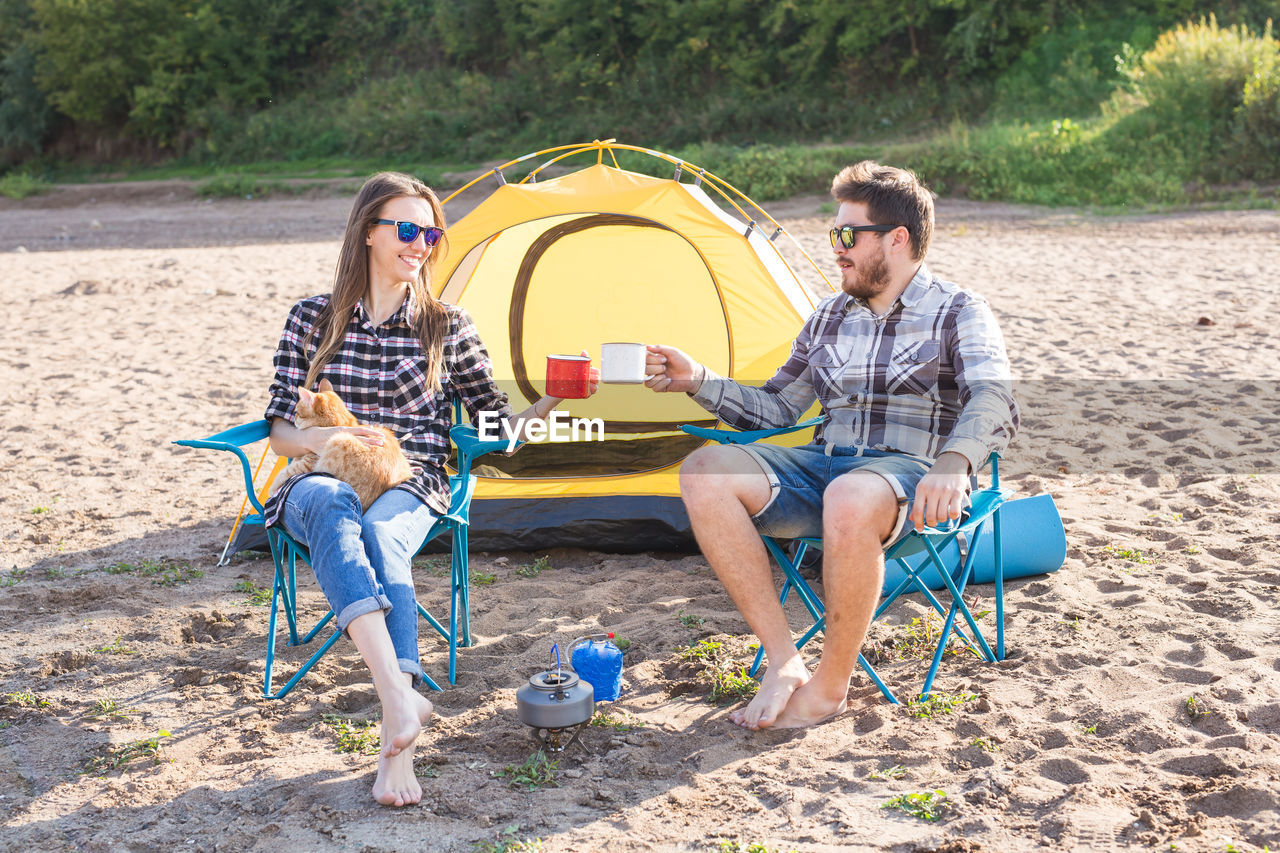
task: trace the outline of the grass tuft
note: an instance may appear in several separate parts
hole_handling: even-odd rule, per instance
[[[1196,694],[1191,694],[1184,702],[1184,707],[1190,719],[1194,722],[1204,717],[1208,716],[1212,713],[1210,708],[1208,702]]]
[[[538,790],[543,787],[558,786],[556,779],[560,761],[551,759],[540,749],[519,765],[510,765],[495,774],[505,779],[508,787],[521,787],[530,792]]]
[[[589,723],[592,726],[608,728],[616,732],[629,732],[643,728],[645,724],[643,721],[621,712],[615,715],[602,711],[596,711]]]
[[[165,558],[158,559],[143,559],[136,563],[116,562],[104,567],[103,571],[112,575],[127,574],[149,578],[153,584],[168,587],[181,585],[202,577],[204,572],[187,564]]]
[[[104,719],[116,720],[129,719],[132,715],[136,715],[141,713],[138,709],[124,708],[112,697],[106,697],[96,701],[92,710],[85,715],[91,719]]]
[[[39,696],[31,691],[17,691],[6,694],[3,698],[3,704],[15,707],[34,710],[49,707],[51,703],[46,699]]]
[[[951,714],[967,703],[978,699],[977,695],[969,692],[952,694],[941,691],[935,691],[926,699],[912,699],[907,703],[906,710],[909,715],[917,718],[932,719],[939,716]]]
[[[1138,564],[1150,564],[1154,561],[1148,556],[1143,554],[1141,550],[1136,548],[1120,548],[1108,545],[1103,549],[1106,554],[1118,557],[1126,561]]]
[[[884,781],[901,779],[905,777],[907,772],[903,765],[899,764],[880,770],[874,770],[870,772],[868,778],[875,780]]]
[[[552,569],[549,556],[540,556],[535,559],[533,563],[528,565],[519,567],[514,570],[514,574],[521,577],[530,578],[536,577],[546,570]]]
[[[112,771],[124,768],[135,762],[152,758],[152,763],[158,765],[162,760],[162,740],[172,736],[168,730],[160,730],[156,736],[137,740],[109,748],[104,754],[94,757],[86,766],[83,773],[102,776]]]
[[[505,828],[495,840],[476,842],[472,848],[472,853],[524,853],[524,851],[540,851],[544,850],[542,838],[524,839],[518,837],[519,825],[512,825]]]
[[[137,650],[124,646],[122,636],[118,636],[113,643],[94,650],[100,654],[123,655],[132,655],[137,654]]]
[[[695,662],[716,663],[720,661],[724,651],[722,642],[720,642],[707,637],[695,644],[677,649],[680,659],[687,662]]]
[[[271,603],[273,590],[269,587],[259,587],[251,580],[246,579],[240,581],[233,587],[233,591],[248,594],[248,599],[242,603],[254,606],[263,606]]]
[[[359,718],[346,718],[336,714],[324,714],[321,719],[333,732],[337,746],[337,751],[365,755],[377,755],[380,751],[380,738],[376,722]]]
[[[718,839],[718,845],[715,849],[720,853],[771,853],[770,849],[764,844],[760,842],[746,842],[738,840],[732,840]],[[788,853],[795,853],[793,849]]]
[[[882,804],[881,808],[897,810],[919,819],[932,822],[938,820],[952,807],[945,792],[941,790],[936,789],[919,792],[899,794]]]

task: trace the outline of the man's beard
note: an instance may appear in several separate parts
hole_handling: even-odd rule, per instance
[[[889,284],[889,269],[883,251],[878,258],[868,266],[862,268],[854,267],[855,278],[852,282],[842,281],[842,290],[848,295],[868,301],[886,290]]]

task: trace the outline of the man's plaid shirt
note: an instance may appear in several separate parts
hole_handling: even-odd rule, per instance
[[[450,319],[444,345],[440,390],[432,391],[426,386],[426,359],[411,324],[415,307],[409,296],[398,310],[382,324],[374,328],[360,302],[351,314],[343,344],[321,372],[361,424],[387,427],[397,435],[414,471],[414,477],[397,488],[408,490],[438,513],[447,511],[449,503],[448,479],[444,466],[450,451],[448,431],[452,425],[452,398],[460,398],[474,422],[479,411],[496,411],[505,419],[511,412],[507,396],[493,383],[491,362],[469,314],[461,307],[445,304]],[[270,388],[271,400],[264,415],[268,421],[278,416],[292,422],[298,398],[296,387],[303,382],[320,343],[318,334],[306,340],[328,298],[327,294],[300,301],[291,309],[274,358],[275,378]],[[286,495],[299,476],[286,483],[265,505],[267,526],[278,523]]]
[[[1017,430],[1018,416],[1003,339],[989,305],[979,296],[936,278],[922,265],[888,314],[876,319],[864,302],[841,293],[824,300],[804,325],[785,364],[761,387],[749,386],[708,373],[693,399],[737,429],[775,428],[794,424],[817,399],[822,405],[823,422],[815,434],[815,444],[895,451],[932,460],[945,451],[965,456],[976,473],[992,451],[1002,451]]]

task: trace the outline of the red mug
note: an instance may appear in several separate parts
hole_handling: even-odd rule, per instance
[[[546,394],[550,396],[569,399],[582,399],[589,397],[589,385],[591,360],[588,356],[574,355],[549,355],[547,359],[546,378]]]

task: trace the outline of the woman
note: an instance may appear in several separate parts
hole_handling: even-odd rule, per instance
[[[279,456],[319,453],[334,434],[347,431],[371,446],[382,443],[377,431],[362,426],[297,428],[293,422],[299,384],[313,390],[325,378],[361,423],[377,424],[395,431],[414,469],[414,477],[362,508],[351,487],[329,476],[303,475],[285,483],[266,505],[267,525],[279,524],[310,549],[314,573],[338,620],[368,666],[382,707],[382,751],[372,796],[384,805],[401,806],[418,802],[422,792],[413,772],[413,745],[433,707],[415,688],[421,679],[417,639],[418,618],[410,562],[436,518],[448,509],[449,495],[444,463],[449,453],[450,399],[461,398],[473,421],[485,410],[512,417],[507,397],[493,382],[490,360],[466,311],[437,301],[429,289],[431,271],[447,247],[442,206],[433,191],[417,179],[398,173],[379,173],[361,188],[348,220],[332,293],[301,300],[290,313],[274,359],[276,373],[265,417],[271,421],[270,444]],[[545,418],[561,398],[544,397],[514,418],[520,433],[525,421]],[[599,375],[593,370],[592,393]]]

